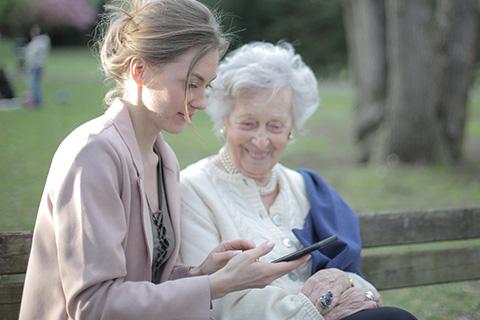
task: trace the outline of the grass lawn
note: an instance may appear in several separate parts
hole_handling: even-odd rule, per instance
[[[308,167],[317,171],[332,185],[357,212],[409,208],[427,208],[476,205],[480,203],[480,92],[471,93],[464,149],[465,167],[454,170],[441,166],[425,168],[381,163],[359,166],[355,164],[356,148],[352,138],[354,93],[349,85],[320,81],[322,104],[318,111],[307,123],[308,134],[289,146],[281,162],[292,168]],[[36,212],[51,159],[58,145],[67,134],[80,124],[103,113],[105,109],[101,101],[106,91],[96,60],[86,48],[53,48],[44,77],[45,104],[41,109],[0,110],[0,213],[0,232],[33,229]],[[480,282],[471,282],[383,291],[384,304],[403,307],[415,314],[419,319],[480,319]],[[176,152],[182,169],[189,164],[217,151],[220,145],[211,129],[211,125],[205,113],[198,113],[194,120],[199,137],[188,128],[179,136],[164,134]],[[0,43],[1,64],[12,78],[17,94],[22,96],[27,90],[24,72],[17,68],[12,42],[3,39]],[[62,100],[60,96],[68,97]]]

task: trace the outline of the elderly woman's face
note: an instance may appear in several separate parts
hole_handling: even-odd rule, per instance
[[[270,171],[276,163],[278,163],[289,141],[288,137],[293,127],[291,111],[292,99],[292,92],[290,87],[284,87],[269,101],[271,90],[261,90],[244,96],[234,102],[233,110],[224,123],[226,130],[226,140],[231,160],[238,171],[243,174],[256,179],[266,178],[270,177]]]

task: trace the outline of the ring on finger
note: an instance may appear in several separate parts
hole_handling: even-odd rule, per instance
[[[321,307],[325,309],[327,309],[331,306],[333,299],[333,293],[329,290],[321,296],[318,301],[319,302]]]
[[[375,297],[372,291],[366,291],[365,295],[367,300],[374,300]]]

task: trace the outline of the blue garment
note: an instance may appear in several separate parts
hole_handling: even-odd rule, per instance
[[[297,170],[304,178],[311,209],[306,217],[303,229],[292,229],[293,232],[304,247],[334,235],[338,235],[338,240],[319,251],[312,252],[312,274],[322,269],[329,268],[336,268],[346,271],[353,272],[362,276],[359,269],[361,258],[361,242],[358,218],[355,212],[351,209],[334,189],[328,185],[320,175],[313,171],[308,169]]]
[[[43,69],[44,68],[36,67],[35,68],[31,68],[29,71],[29,82],[31,93],[31,99],[33,99],[29,102],[35,107],[35,106],[39,106],[42,102],[42,97],[41,80]]]

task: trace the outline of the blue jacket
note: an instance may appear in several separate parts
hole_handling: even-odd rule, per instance
[[[293,229],[294,234],[305,247],[333,235],[338,235],[338,240],[319,251],[312,252],[312,274],[321,269],[330,268],[336,268],[361,275],[359,268],[361,261],[361,242],[358,218],[355,212],[351,209],[334,189],[328,185],[320,175],[313,171],[308,169],[301,169],[297,171],[304,177],[307,192],[311,208],[305,220],[304,229]]]

